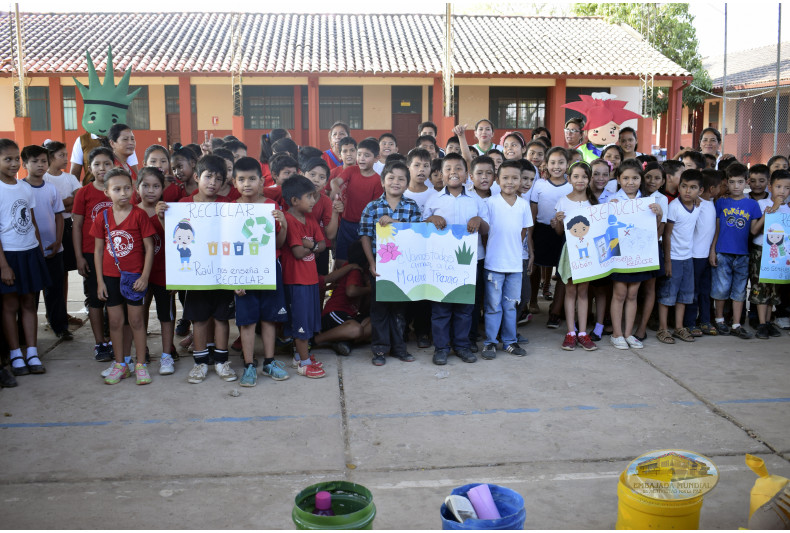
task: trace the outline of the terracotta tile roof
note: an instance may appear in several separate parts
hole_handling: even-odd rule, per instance
[[[728,54],[727,61],[727,79],[728,91],[732,88],[741,88],[755,85],[776,84],[776,44]],[[705,58],[702,65],[708,72],[715,89],[721,89],[723,84],[724,55]],[[790,41],[781,43],[781,57],[780,80],[782,85],[790,84]]]
[[[440,15],[333,15],[241,13],[244,73],[268,73],[305,73],[434,74],[441,71],[444,18]],[[85,49],[89,47],[97,67],[105,65],[107,44],[112,44],[116,71],[131,67],[138,73],[182,72],[199,73],[228,73],[231,66],[230,45],[231,13],[28,13],[22,15],[28,73],[86,73]],[[454,16],[454,58],[457,75],[638,75],[646,70],[660,76],[688,76],[686,71],[641,40],[633,31],[609,24],[598,18],[551,17]],[[1,39],[0,44],[0,73],[9,74],[12,68],[10,39]],[[91,39],[82,37],[90,27]]]

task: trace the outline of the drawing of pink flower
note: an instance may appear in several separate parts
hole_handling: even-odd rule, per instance
[[[402,255],[395,243],[390,242],[380,247],[377,252],[380,257],[380,263],[386,263],[394,260],[400,255]]]

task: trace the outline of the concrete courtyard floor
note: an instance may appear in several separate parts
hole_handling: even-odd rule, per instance
[[[363,484],[372,491],[377,508],[375,529],[440,529],[439,506],[453,488],[470,482],[490,482],[510,487],[525,496],[527,529],[614,529],[617,513],[617,477],[632,459],[649,451],[666,448],[691,450],[711,458],[721,470],[718,486],[704,498],[700,526],[706,529],[734,529],[747,524],[750,490],[756,477],[744,464],[745,452],[764,458],[771,473],[790,477],[790,344],[787,336],[764,341],[705,337],[692,344],[661,345],[651,333],[643,350],[615,350],[604,337],[597,352],[561,351],[563,330],[545,329],[547,302],[540,301],[543,313],[519,331],[530,339],[527,357],[518,358],[499,351],[496,360],[466,364],[453,355],[444,368],[431,364],[431,351],[410,346],[418,360],[409,364],[390,358],[384,367],[371,366],[369,349],[361,347],[345,358],[325,349],[315,350],[328,375],[314,381],[295,374],[281,383],[260,375],[257,387],[249,389],[221,381],[212,370],[204,383],[190,386],[185,378],[193,363],[184,349],[173,376],[158,376],[158,360],[151,361],[153,384],[138,388],[132,379],[107,387],[99,375],[108,364],[93,361],[90,326],[78,328],[74,342],[56,342],[51,332],[41,327],[39,348],[48,373],[20,377],[18,388],[0,390],[0,498],[4,529],[61,528],[199,529],[238,528],[290,529],[295,494],[310,484],[341,479]],[[81,286],[72,279],[69,312],[81,311]],[[158,323],[152,318],[149,346],[153,355],[161,350]],[[232,351],[232,365],[241,375],[241,359]]]

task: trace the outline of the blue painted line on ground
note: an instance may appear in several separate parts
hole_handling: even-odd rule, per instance
[[[172,419],[157,419],[105,421],[45,422],[33,423],[0,423],[0,429],[16,429],[105,426],[112,425],[145,425],[186,423],[230,423],[271,422],[318,418],[339,419],[340,414],[328,415],[290,415],[204,418]],[[619,404],[610,404],[604,408],[587,405],[577,405],[548,408],[505,408],[478,410],[439,410],[399,413],[367,413],[349,414],[348,419],[392,419],[407,418],[507,414],[543,413],[562,411],[595,411],[603,409],[641,409],[661,407],[662,406],[643,403],[623,403]],[[790,398],[760,398],[756,399],[736,399],[713,402],[717,405],[732,404],[773,404],[790,402]],[[683,406],[696,406],[703,404],[699,401],[673,401],[672,404]]]

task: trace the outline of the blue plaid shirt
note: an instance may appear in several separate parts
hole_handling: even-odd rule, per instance
[[[367,236],[371,238],[373,255],[376,251],[376,236],[375,227],[380,218],[384,216],[389,216],[397,222],[421,222],[422,218],[419,206],[415,201],[404,196],[401,199],[396,209],[393,211],[386,200],[386,193],[379,198],[368,203],[361,216],[358,233],[361,236]]]

